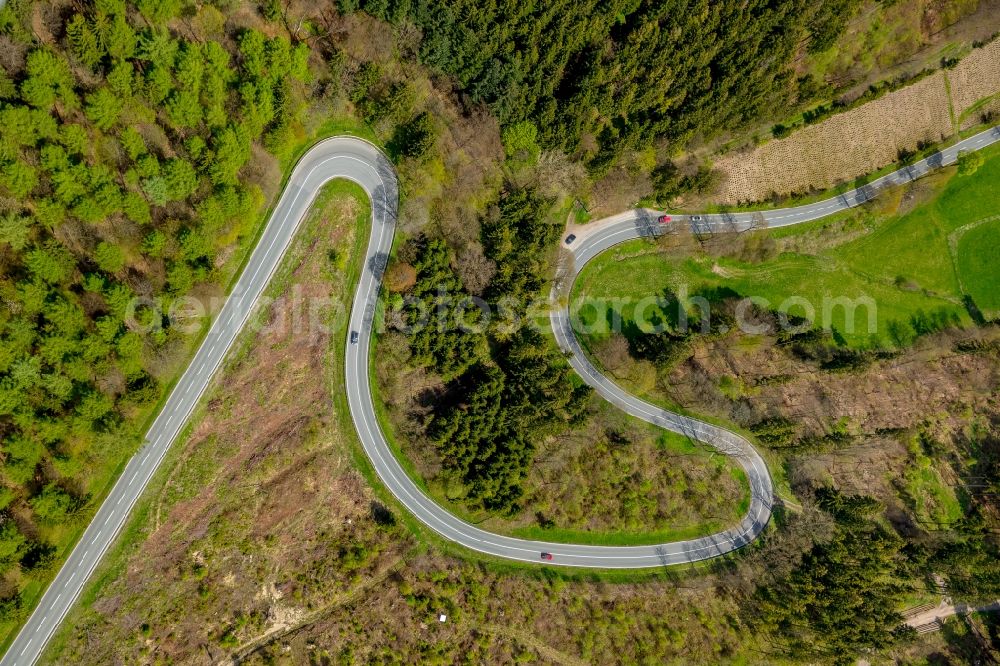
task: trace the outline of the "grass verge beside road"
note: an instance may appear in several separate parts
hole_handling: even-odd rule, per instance
[[[765,232],[776,242],[774,254],[760,261],[695,251],[684,256],[668,255],[647,241],[637,240],[620,245],[594,259],[579,276],[572,299],[610,304],[581,310],[582,323],[592,326],[620,316],[627,331],[635,320],[634,303],[646,297],[686,292],[688,296],[726,294],[767,299],[771,307],[791,302],[790,314],[812,316],[813,321],[836,331],[846,345],[856,347],[905,345],[919,330],[922,318],[937,316],[952,324],[971,324],[969,299],[990,319],[1000,312],[1000,281],[995,279],[1000,223],[984,220],[1000,208],[1000,147],[985,149],[985,163],[971,176],[956,175],[954,168],[930,176],[901,192],[886,192],[872,205],[841,215],[835,220],[821,220],[798,227]],[[830,307],[828,320],[822,321],[824,303],[841,298],[875,302],[875,330],[869,331],[869,308],[859,306],[850,322],[843,307]],[[676,299],[667,304],[654,304],[647,312],[647,322],[676,319]],[[589,347],[607,337],[607,327],[600,326],[583,336]],[[948,239],[974,224],[955,244]],[[616,298],[630,298],[632,305],[611,303]]]

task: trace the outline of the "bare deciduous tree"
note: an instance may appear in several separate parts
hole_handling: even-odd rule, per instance
[[[571,161],[567,155],[560,151],[545,151],[540,156],[536,169],[536,180],[539,190],[544,196],[557,198],[577,194],[585,185],[587,181],[586,173],[582,163]]]
[[[7,35],[0,35],[0,65],[11,74],[16,74],[22,71],[25,65],[26,55],[28,49],[27,45],[18,42]]]
[[[603,366],[614,372],[630,361],[629,348],[628,342],[624,335],[615,332],[611,337],[595,346],[595,354]]]
[[[479,243],[470,243],[459,252],[456,258],[456,270],[466,289],[474,295],[481,295],[489,283],[496,271],[496,264],[484,254],[483,249]]]

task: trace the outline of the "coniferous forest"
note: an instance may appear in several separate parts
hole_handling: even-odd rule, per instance
[[[442,471],[461,486],[460,502],[477,515],[508,518],[525,510],[525,482],[541,442],[562,436],[594,416],[592,393],[573,373],[547,335],[527,325],[530,301],[548,293],[560,237],[578,194],[647,150],[642,168],[652,202],[712,188],[713,171],[698,155],[682,167],[673,162],[699,145],[786,119],[808,107],[832,110],[835,85],[796,68],[796,59],[830,50],[863,4],[861,0],[551,0],[333,0],[305,8],[290,0],[90,0],[46,2],[7,0],[0,14],[0,623],[16,628],[132,452],[198,341],[200,330],[183,329],[171,306],[222,297],[252,246],[294,158],[319,136],[348,130],[379,142],[399,169],[402,187],[399,243],[387,261],[385,309],[397,324],[379,344],[431,387],[434,399],[409,425],[436,452]],[[926,543],[895,530],[879,500],[825,486],[801,493],[811,520],[818,514],[823,533],[768,536],[759,552],[787,564],[759,585],[738,588],[745,625],[775,640],[774,654],[828,662],[912,639],[896,611],[913,580],[940,574],[963,599],[1000,592],[991,513],[971,499],[961,507],[961,518]],[[687,358],[696,338],[639,336],[622,353],[667,369]],[[784,455],[795,424],[775,416],[760,421],[754,435],[776,456]],[[472,324],[468,330],[421,325],[419,301]],[[1000,467],[997,439],[984,437],[978,465],[990,479]],[[477,326],[473,296],[510,318]],[[613,449],[621,435],[611,426],[596,429]],[[345,43],[370,38],[385,54]],[[341,278],[349,257],[330,258]],[[779,550],[796,538],[793,558]]]

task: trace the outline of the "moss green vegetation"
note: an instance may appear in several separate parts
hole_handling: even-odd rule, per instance
[[[654,436],[656,450],[667,458],[689,458],[682,465],[705,465],[709,471],[696,488],[688,487],[684,477],[663,477],[658,481],[675,484],[669,488],[657,488],[647,482],[620,498],[623,526],[617,529],[589,530],[532,525],[509,530],[513,536],[548,541],[602,545],[629,545],[654,544],[695,538],[723,530],[737,524],[749,507],[749,486],[744,471],[722,455],[713,456],[704,447],[681,435],[668,431],[664,431],[642,422],[640,426]],[[738,486],[741,496],[723,498],[725,505],[723,514],[692,524],[679,524],[681,511],[651,520],[649,514],[655,507],[657,493],[665,490],[687,501],[711,492],[707,486],[723,474],[730,475]],[[591,455],[614,457],[615,451],[600,447],[596,443],[591,445]],[[599,484],[600,478],[580,478],[576,483],[583,485]],[[615,495],[617,488],[598,488],[598,492]],[[619,484],[624,487],[629,486],[628,479],[620,479]]]
[[[942,477],[940,471],[932,458],[923,450],[924,438],[918,437],[910,441],[908,447],[911,458],[910,463],[903,476],[905,495],[911,504],[917,520],[930,526],[950,526],[962,519],[965,513],[958,496],[955,484],[946,482]]]
[[[578,311],[581,321],[592,331],[583,337],[591,345],[606,338],[611,328],[602,324],[620,316],[627,330],[636,320],[635,303],[650,296],[660,298],[645,311],[649,325],[678,319],[676,295],[756,297],[766,299],[771,309],[786,303],[790,315],[809,316],[816,326],[830,326],[836,339],[852,347],[903,346],[920,334],[948,325],[970,325],[977,309],[987,317],[994,317],[1000,300],[1000,282],[996,278],[997,241],[1000,225],[992,216],[1000,202],[1000,191],[993,185],[1000,176],[1000,150],[987,148],[984,165],[973,174],[949,177],[934,198],[901,215],[883,215],[874,207],[841,216],[841,239],[809,244],[810,250],[795,250],[831,223],[826,221],[770,232],[790,249],[758,262],[730,256],[713,256],[699,252],[679,258],[667,256],[645,241],[631,241],[599,256],[584,269],[576,283],[573,299],[584,304]],[[876,327],[868,331],[870,308],[858,306],[852,322],[847,321],[848,310],[830,299],[871,299],[876,307]],[[802,304],[788,299],[804,299],[812,309],[812,313]],[[614,298],[629,298],[632,303],[612,303]],[[830,315],[824,322],[824,302]]]
[[[933,524],[944,525],[953,524],[963,517],[963,511],[953,488],[945,483],[929,458],[920,457],[913,468],[905,474],[906,492],[913,499],[915,513],[920,520]]]
[[[665,286],[675,293],[696,297],[713,294],[715,289],[731,290],[731,294],[766,299],[774,308],[794,297],[802,297],[812,305],[814,315],[819,315],[824,298],[847,297],[853,299],[869,296],[878,304],[878,339],[889,339],[891,321],[906,320],[917,312],[945,308],[960,319],[963,314],[961,307],[949,301],[899,289],[892,284],[855,273],[849,266],[818,257],[795,255],[782,257],[758,266],[707,257],[689,258],[672,265],[665,263],[661,256],[648,254],[616,262],[613,256],[596,260],[579,282],[578,297],[595,302],[620,296],[620,291],[612,295],[605,285],[634,285],[634,303],[647,296],[660,294],[661,305],[654,305],[646,311],[650,327],[675,315],[669,309],[677,307],[677,300],[662,295]],[[854,311],[854,321],[849,329],[844,308],[835,308],[829,324],[853,345],[867,345],[873,342],[867,331],[869,309],[859,308]],[[636,321],[637,312],[633,304],[624,304],[599,311],[590,306],[581,312],[581,320],[588,327],[619,316],[627,325]],[[604,339],[611,326],[594,326],[597,332],[588,336],[590,343]],[[796,303],[788,310],[791,315],[808,316],[810,310]],[[642,247],[638,244],[622,248],[622,254]],[[647,293],[639,292],[647,285],[657,285]]]

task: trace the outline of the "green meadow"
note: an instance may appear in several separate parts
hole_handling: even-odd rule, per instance
[[[953,167],[933,175],[904,191],[886,192],[870,206],[795,227],[758,232],[771,235],[778,250],[764,261],[749,261],[697,251],[677,253],[646,240],[629,241],[601,255],[585,267],[574,287],[573,306],[583,324],[590,326],[583,342],[592,343],[607,337],[613,318],[621,317],[627,335],[635,324],[677,321],[678,298],[702,296],[710,301],[721,296],[753,297],[760,305],[810,319],[814,325],[829,328],[838,342],[853,347],[903,347],[919,335],[946,326],[968,326],[981,316],[990,320],[1000,314],[1000,147],[985,150],[986,161],[974,174],[962,175]],[[636,301],[658,299],[637,314]],[[695,316],[698,309],[687,300],[686,310]],[[905,214],[887,213],[903,207]]]

